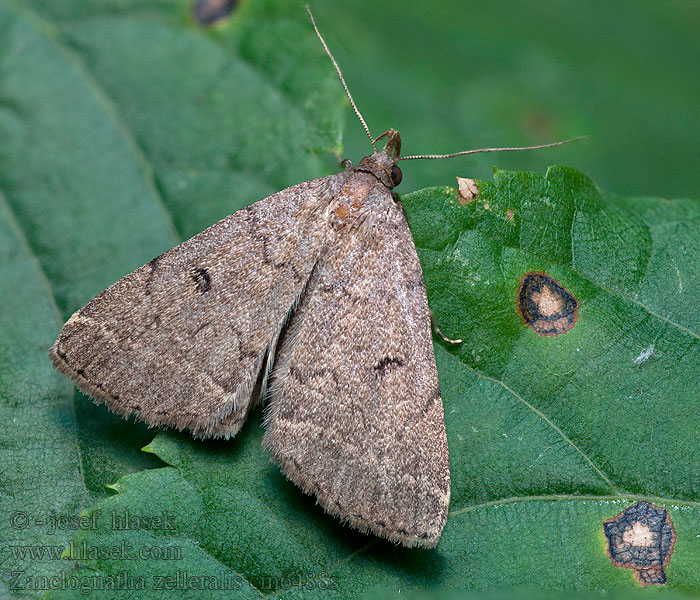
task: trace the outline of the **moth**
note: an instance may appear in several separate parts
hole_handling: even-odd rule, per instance
[[[71,316],[48,353],[56,369],[72,378],[80,390],[125,417],[133,415],[152,426],[174,427],[200,438],[235,437],[256,404],[265,402],[263,443],[284,474],[326,510],[354,528],[409,546],[435,547],[447,518],[450,493],[450,467],[440,388],[432,344],[431,318],[420,264],[403,209],[392,191],[402,180],[398,160],[439,157],[434,155],[400,157],[401,137],[393,128],[374,139],[351,97],[338,66],[311,17],[312,23],[373,146],[373,153],[342,172],[296,185],[249,205],[161,255],[109,287]],[[500,149],[471,150],[447,156]]]

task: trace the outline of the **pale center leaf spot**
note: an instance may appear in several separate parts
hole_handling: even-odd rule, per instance
[[[652,547],[655,543],[656,534],[647,525],[640,522],[636,522],[624,532],[622,538],[624,543],[639,547]]]

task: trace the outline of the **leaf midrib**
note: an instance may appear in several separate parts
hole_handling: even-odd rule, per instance
[[[601,479],[616,493],[618,489],[607,476],[592,460],[584,451],[580,448],[544,413],[535,407],[504,382],[494,377],[483,374],[472,367],[464,363],[440,346],[435,346],[460,367],[471,371],[479,377],[493,382],[499,385],[517,400],[524,405],[547,425],[549,428],[553,430],[590,465]]]

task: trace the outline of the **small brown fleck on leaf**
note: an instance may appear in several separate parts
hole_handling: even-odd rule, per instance
[[[537,272],[529,272],[522,278],[517,295],[518,310],[525,324],[529,326],[537,333],[542,336],[556,336],[568,332],[575,324],[578,317],[577,312],[579,304],[574,296],[554,279],[545,273]]]
[[[458,200],[460,204],[464,205],[476,199],[479,192],[477,183],[475,179],[456,177],[458,183],[459,193]]]
[[[607,554],[616,567],[633,569],[637,579],[642,586],[666,583],[666,574],[664,568],[668,565],[674,546],[676,535],[667,510],[641,500],[613,518],[603,522],[604,532],[608,542]]]
[[[238,3],[238,0],[196,0],[193,10],[193,14],[196,21],[202,25],[211,25],[228,17]]]
[[[507,219],[512,221],[514,217],[514,211],[511,209],[507,209],[506,212],[506,217]]]

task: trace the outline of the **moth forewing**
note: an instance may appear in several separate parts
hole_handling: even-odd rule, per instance
[[[432,344],[429,310],[420,265],[403,211],[393,201],[390,190],[371,171],[381,167],[381,157],[362,165],[367,171],[356,170],[345,186],[348,191],[335,200],[331,225],[336,231],[333,242],[318,262],[279,349],[271,397],[267,408],[265,444],[285,474],[307,492],[315,495],[323,508],[357,528],[409,546],[435,546],[444,525],[449,501],[450,474],[442,405]]]
[[[61,331],[49,354],[56,368],[71,377],[80,389],[124,417],[132,414],[151,425],[163,425],[189,430],[198,437],[230,437],[238,432],[252,403],[257,378],[266,361],[268,349],[279,333],[292,307],[297,303],[321,251],[326,236],[319,215],[338,191],[343,179],[331,176],[293,186],[244,208],[156,258],[107,289],[74,314]]]

